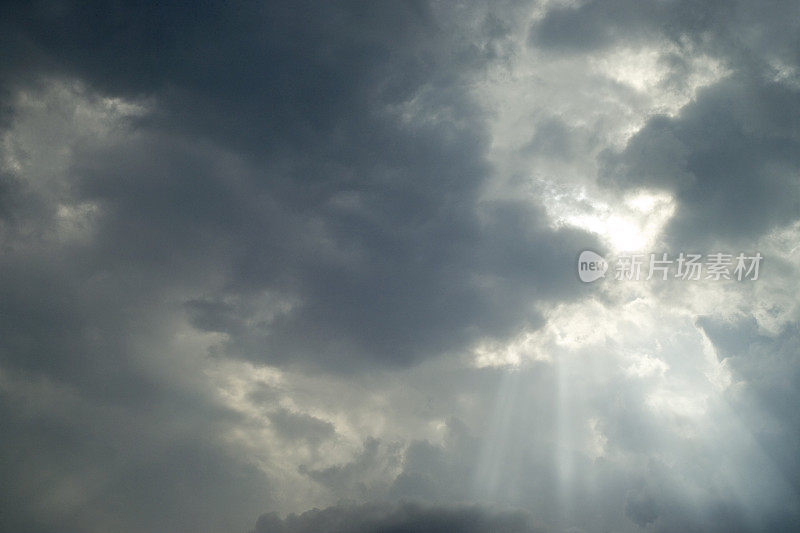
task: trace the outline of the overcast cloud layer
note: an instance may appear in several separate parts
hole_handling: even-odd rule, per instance
[[[794,1],[552,1],[534,2],[345,2],[163,3],[5,2],[0,8],[0,527],[10,531],[230,531],[283,532],[506,531],[791,531],[800,528],[800,250],[800,5]],[[579,281],[575,259],[586,248],[602,253],[760,252],[765,259],[756,281]]]

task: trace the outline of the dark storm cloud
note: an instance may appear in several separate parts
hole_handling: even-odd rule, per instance
[[[263,515],[258,521],[254,533],[301,533],[305,532],[336,533],[390,533],[408,531],[423,533],[432,533],[457,531],[466,533],[490,531],[500,533],[525,533],[543,530],[534,527],[529,516],[521,512],[499,512],[477,507],[433,507],[408,504],[393,506],[372,504],[360,506],[340,506],[319,510],[312,510],[299,515],[291,515],[283,520],[274,514]]]
[[[157,111],[138,122],[139,139],[120,147],[85,148],[74,157],[75,200],[92,200],[103,206],[105,212],[94,249],[94,266],[132,269],[140,275],[181,276],[184,271],[228,272],[223,288],[199,287],[186,308],[199,330],[227,333],[226,352],[255,360],[281,363],[305,361],[345,370],[360,360],[401,365],[462,347],[481,337],[502,337],[540,321],[529,305],[537,298],[558,298],[575,290],[574,280],[564,268],[576,250],[595,244],[587,235],[566,229],[551,231],[541,213],[527,202],[479,203],[480,188],[492,171],[484,159],[488,141],[481,112],[465,90],[470,75],[498,55],[496,45],[505,35],[503,22],[490,15],[468,39],[445,31],[424,3],[345,3],[318,7],[272,4],[226,9],[211,4],[189,11],[179,7],[117,6],[111,10],[65,4],[56,8],[36,4],[14,12],[9,21],[13,50],[31,59],[29,70],[78,76],[105,94],[155,98]],[[267,291],[297,305],[260,323],[252,318],[260,309],[250,296]]]
[[[476,405],[507,385],[486,385],[472,397],[463,390],[474,382],[447,372],[430,377],[443,404],[417,425],[447,422],[443,442],[378,440],[362,433],[393,422],[392,392],[365,389],[364,402],[385,409],[368,422],[349,417],[350,397],[317,413],[292,402],[292,383],[253,388],[208,377],[234,357],[259,363],[242,371],[257,375],[263,362],[342,391],[388,369],[391,376],[489,339],[502,342],[544,324],[536,305],[573,299],[596,289],[578,284],[571,270],[577,250],[601,248],[587,232],[556,228],[530,199],[487,200],[483,194],[497,172],[488,161],[490,116],[472,97],[486,70],[513,58],[512,29],[530,10],[507,3],[493,9],[410,2],[281,2],[277,3],[10,2],[0,6],[0,123],[4,136],[0,197],[0,414],[3,425],[1,477],[8,487],[0,501],[0,529],[241,531],[263,510],[308,508],[303,495],[325,490],[333,499],[424,499],[439,504],[470,499],[477,464],[488,463],[496,481],[481,480],[491,498],[561,512],[554,455],[559,445],[559,405],[558,375],[549,364],[533,369],[508,409],[517,427],[491,429],[494,445],[450,416],[456,405]],[[671,54],[673,82],[680,85],[687,54],[704,53],[721,58],[734,75],[706,89],[675,118],[652,118],[623,151],[603,155],[601,179],[611,190],[663,187],[676,194],[679,212],[669,232],[674,239],[754,237],[797,216],[797,91],[780,67],[798,65],[791,3],[777,3],[770,10],[718,2],[613,2],[549,11],[530,31],[529,45],[554,53],[590,53],[614,45],[665,39],[686,54]],[[690,461],[676,466],[597,463],[568,449],[576,470],[599,472],[609,490],[574,489],[576,524],[591,524],[602,514],[606,524],[680,529],[711,525],[731,529],[745,512],[726,492],[693,508],[680,483],[685,471],[713,475]],[[281,518],[271,513],[260,518],[256,531],[531,531],[529,517],[472,507],[343,506]],[[680,444],[646,407],[647,391],[616,377],[585,388],[596,396],[598,425],[622,458]],[[588,147],[553,110],[526,148],[528,155],[569,161]],[[770,374],[758,390],[766,410],[793,429],[791,388],[770,389]],[[73,118],[118,105],[117,97],[142,109],[123,118],[104,111],[91,135],[72,134]],[[335,465],[319,451],[339,444],[346,431],[365,442],[363,450]],[[795,436],[791,429],[765,438],[774,461],[791,464]],[[796,342],[790,333],[774,352],[791,368]],[[34,139],[18,140],[27,113],[38,113]],[[309,484],[293,492],[295,477]],[[754,362],[741,373],[758,375]]]
[[[679,208],[666,234],[677,245],[706,245],[716,239],[731,241],[754,239],[774,226],[793,221],[800,212],[800,197],[798,191],[800,140],[797,125],[800,121],[800,92],[795,72],[800,64],[800,44],[797,39],[800,10],[796,2],[770,2],[762,6],[751,2],[678,1],[640,2],[624,0],[608,2],[590,1],[577,6],[553,9],[531,27],[529,44],[554,52],[591,53],[612,46],[638,47],[647,44],[665,47],[661,61],[673,71],[673,77],[681,72],[683,62],[674,50],[693,57],[703,53],[720,60],[733,73],[704,90],[674,118],[655,116],[633,137],[621,153],[606,155],[601,176],[602,183],[630,188],[645,187],[660,188],[675,193]],[[664,82],[668,86],[676,81],[669,79]]]
[[[623,153],[608,156],[604,177],[607,183],[629,187],[644,186],[670,190],[678,200],[678,209],[667,231],[670,237],[680,244],[704,244],[704,240],[717,237],[730,241],[756,238],[775,226],[792,222],[800,213],[800,133],[796,125],[800,122],[800,92],[779,83],[754,80],[745,75],[735,75],[714,86],[701,91],[696,101],[685,107],[675,119],[661,117],[653,119],[630,140]]]
[[[485,45],[503,36],[489,26],[477,42],[453,43],[436,23],[426,2],[377,3],[353,1],[321,5],[315,2],[252,3],[230,6],[223,2],[210,2],[195,6],[141,2],[103,4],[24,2],[8,8],[5,26],[12,73],[42,71],[80,77],[104,93],[128,96],[159,95],[161,125],[213,137],[221,143],[247,146],[252,152],[269,153],[286,146],[335,154],[359,149],[345,140],[342,145],[329,144],[336,130],[357,128],[360,142],[373,136],[367,112],[371,106],[403,102],[414,96],[422,85],[431,84],[445,90],[468,68],[482,64],[492,53]]]
[[[4,457],[26,449],[41,460],[6,464],[4,479],[18,487],[17,496],[1,503],[4,526],[100,530],[184,529],[227,530],[252,522],[251,510],[269,508],[272,492],[263,474],[228,453],[225,436],[238,419],[198,385],[205,378],[173,340],[184,317],[200,332],[218,332],[228,336],[216,352],[279,364],[304,363],[355,372],[360,364],[400,366],[465,347],[478,337],[502,337],[541,320],[531,307],[538,298],[557,298],[576,291],[574,279],[562,266],[573,261],[574,250],[594,242],[580,231],[550,230],[538,209],[522,201],[480,202],[481,187],[493,171],[484,158],[488,143],[482,111],[468,96],[470,78],[489,62],[502,59],[508,26],[500,18],[479,13],[475,31],[460,33],[443,25],[424,2],[385,3],[197,4],[21,2],[4,4],[0,21],[0,89],[3,97],[2,126],[13,136],[26,117],[18,95],[26,94],[50,111],[40,126],[39,138],[20,142],[21,168],[11,164],[0,180],[3,249],[0,288],[0,367],[11,383],[51,383],[75,396],[78,408],[64,409],[57,398],[42,399],[41,413],[4,412],[12,430],[3,442]],[[330,423],[269,405],[263,408],[279,440],[318,443],[335,435]],[[73,117],[116,96],[142,104],[145,113],[114,121],[101,137],[71,135]],[[80,240],[59,238],[64,215],[88,205],[95,209]],[[42,177],[24,174],[33,163],[27,149],[44,159],[52,152],[70,154],[59,168],[43,167]],[[18,387],[3,389],[4,400],[22,406],[27,393]],[[53,480],[57,497],[41,498],[38,478]],[[389,516],[388,520],[424,520],[426,511],[419,517]],[[337,473],[308,471],[322,481]],[[67,132],[68,145],[58,145],[58,131]],[[466,518],[446,515],[442,520],[460,524]],[[82,426],[83,408],[95,417]],[[62,497],[71,490],[87,500]]]
[[[758,62],[759,56],[770,55],[795,63],[798,58],[798,46],[796,35],[798,8],[795,2],[778,0],[765,3],[744,1],[696,0],[669,0],[658,2],[638,2],[634,0],[592,0],[576,5],[553,8],[530,27],[529,44],[552,52],[577,53],[590,53],[620,44],[634,46],[666,40],[681,46],[698,46],[714,55],[735,58],[738,63]]]
[[[279,362],[313,358],[325,366],[347,366],[349,359],[376,359],[401,364],[461,346],[480,336],[503,336],[539,319],[525,310],[533,298],[560,296],[575,289],[574,279],[561,267],[572,260],[573,250],[593,244],[589,237],[576,231],[548,229],[541,213],[523,202],[478,203],[478,187],[490,171],[481,158],[480,121],[473,122],[474,131],[449,124],[417,127],[398,125],[382,116],[373,123],[376,134],[393,140],[382,147],[351,140],[359,150],[348,163],[304,155],[290,161],[304,170],[273,170],[249,162],[228,168],[196,150],[162,138],[126,145],[123,151],[87,151],[79,156],[75,169],[85,199],[97,201],[109,210],[97,238],[100,261],[123,261],[154,271],[179,272],[187,261],[197,261],[201,268],[231,272],[225,291],[201,290],[186,306],[197,327],[230,335],[229,351],[249,358]],[[260,310],[250,297],[265,290],[300,303],[297,308],[277,315],[272,322],[253,323],[252,314]]]

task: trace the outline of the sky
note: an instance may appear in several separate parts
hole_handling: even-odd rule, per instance
[[[794,0],[555,0],[475,2],[425,1],[82,2],[33,0],[0,5],[0,529],[10,531],[340,532],[541,532],[797,531],[800,526],[800,6]],[[684,279],[676,272],[626,279],[620,266],[638,254],[645,258],[697,254],[705,261],[700,279]],[[714,253],[760,260],[744,279],[707,276]],[[585,282],[577,258],[588,249],[604,261],[604,276]]]

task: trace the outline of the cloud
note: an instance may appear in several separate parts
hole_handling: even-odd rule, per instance
[[[530,517],[522,512],[499,512],[476,507],[435,507],[406,504],[398,506],[380,505],[373,504],[361,506],[340,506],[308,511],[300,515],[292,515],[282,520],[274,514],[262,515],[259,519],[254,532],[298,533],[303,532],[327,532],[350,533],[416,531],[427,533],[450,531],[477,532],[492,531],[503,533],[531,532],[541,530],[533,527]]]
[[[678,209],[666,231],[669,238],[684,246],[701,246],[716,238],[731,242],[752,240],[778,226],[783,226],[794,220],[798,211],[797,179],[800,174],[800,161],[797,156],[800,141],[793,125],[798,119],[800,92],[779,83],[758,81],[745,77],[734,76],[700,92],[696,101],[683,108],[679,117],[672,119],[664,117],[653,118],[631,140],[620,154],[609,155],[602,177],[608,184],[629,187],[651,187],[664,189],[674,194],[678,201]]]
[[[734,320],[706,318],[702,319],[702,326],[719,350],[738,382],[738,386],[729,393],[731,408],[739,411],[761,447],[776,465],[781,465],[781,479],[793,489],[795,501],[800,493],[800,469],[794,459],[794,451],[800,443],[800,418],[792,407],[800,379],[797,368],[800,340],[796,323],[788,324],[776,334],[770,334],[760,329],[754,317],[740,317]]]
[[[285,409],[278,409],[273,412],[269,413],[268,417],[271,423],[278,433],[288,440],[292,440],[305,439],[313,443],[329,437],[334,433],[334,426],[328,422],[303,413],[294,413]]]
[[[10,530],[245,530],[264,512],[257,531],[533,530],[540,520],[558,530],[773,530],[797,522],[797,350],[798,136],[797,17],[794,3],[668,1],[650,4],[616,0],[608,2],[500,2],[485,6],[421,2],[204,3],[199,6],[25,2],[4,9],[0,22],[0,397],[0,419],[11,435],[0,444],[2,478],[10,481],[0,501],[0,525]],[[751,284],[581,284],[574,270],[578,252],[638,245],[696,249],[723,246],[765,251],[763,278]]]
[[[630,138],[622,150],[610,149],[601,157],[600,184],[613,187],[662,189],[674,194],[679,206],[664,236],[675,246],[708,246],[716,241],[748,243],[772,229],[794,221],[797,212],[798,142],[796,127],[800,99],[796,73],[798,48],[788,37],[797,30],[790,2],[777,2],[769,13],[757,11],[749,2],[720,3],[716,2],[676,1],[644,4],[630,1],[600,2],[589,1],[576,6],[553,7],[531,26],[529,45],[567,54],[595,54],[599,50],[655,45],[659,64],[672,73],[659,82],[675,92],[690,79],[685,66],[703,53],[723,64],[730,73],[700,91],[677,115],[667,116],[658,111]]]
[[[32,378],[9,373],[5,367],[0,382],[3,405],[0,415],[8,432],[0,447],[0,454],[9,459],[3,462],[0,472],[13,491],[6,491],[1,506],[3,528],[42,531],[137,531],[167,527],[173,529],[189,528],[198,531],[243,530],[263,505],[272,500],[270,482],[252,461],[244,460],[223,445],[218,435],[228,430],[235,419],[201,397],[181,397],[173,391],[151,391],[148,397],[137,393],[136,402],[126,405],[114,399],[96,400],[82,390],[39,377]],[[220,514],[219,505],[230,511]]]
[[[461,350],[483,337],[503,337],[540,320],[531,302],[576,294],[572,278],[560,267],[577,250],[596,242],[581,230],[551,229],[539,208],[524,200],[489,201],[481,198],[481,188],[491,174],[483,114],[466,85],[495,56],[486,47],[505,35],[499,23],[482,27],[468,42],[437,28],[435,13],[423,4],[410,3],[383,8],[349,5],[310,10],[277,6],[218,11],[218,5],[192,15],[174,8],[132,9],[123,6],[109,20],[88,7],[65,5],[56,31],[41,32],[55,14],[33,8],[27,23],[14,26],[20,43],[38,42],[41,54],[65,66],[61,75],[79,75],[90,99],[95,91],[154,103],[131,120],[129,134],[115,143],[80,143],[69,161],[70,204],[96,204],[101,216],[90,250],[99,269],[132,268],[143,278],[166,280],[170,272],[183,276],[188,311],[198,329],[227,336],[220,349],[230,355],[273,364],[304,364],[348,371],[361,364],[404,366],[445,352]],[[113,64],[103,61],[91,46],[115,19],[130,21],[130,30],[116,35]],[[91,31],[74,27],[88,18],[99,22]],[[190,277],[213,275],[220,277],[211,284]],[[22,55],[29,45],[18,43],[14,50]],[[46,68],[45,60],[29,68]]]

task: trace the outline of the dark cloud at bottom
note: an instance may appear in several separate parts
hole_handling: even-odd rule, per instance
[[[275,513],[262,515],[251,533],[400,533],[404,532],[429,533],[459,532],[466,533],[533,533],[545,530],[533,526],[531,517],[526,513],[519,511],[496,511],[478,506],[438,507],[408,503],[400,505],[374,504],[349,506],[343,505],[320,510],[316,509],[281,519]]]

